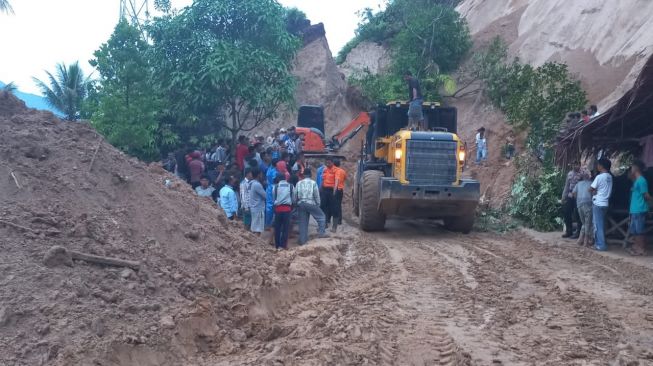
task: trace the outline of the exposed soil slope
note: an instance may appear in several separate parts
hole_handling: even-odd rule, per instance
[[[0,94],[0,243],[0,365],[77,364],[122,365],[186,364],[196,356],[197,351],[227,346],[227,342],[217,342],[234,329],[247,329],[249,308],[260,288],[274,288],[285,275],[277,275],[275,253],[234,223],[227,221],[213,201],[197,197],[185,183],[181,183],[157,166],[147,166],[118,152],[86,124],[63,122],[49,113],[26,109],[24,103],[7,93]],[[101,266],[81,261],[53,261],[47,266],[43,256],[54,246],[85,253],[141,262],[140,271]],[[171,189],[164,186],[165,178],[174,180]]]
[[[498,35],[508,42],[511,54],[530,64],[538,65],[551,60],[562,61],[569,65],[571,71],[578,74],[592,102],[598,103],[600,108],[604,110],[631,87],[649,55],[653,52],[653,20],[650,16],[653,12],[653,3],[636,1],[586,0],[575,1],[555,0],[518,0],[498,2],[491,0],[463,0],[457,9],[468,21],[472,34],[476,42],[486,41]]]

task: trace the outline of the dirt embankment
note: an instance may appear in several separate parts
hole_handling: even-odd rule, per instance
[[[199,365],[207,355],[234,353],[252,337],[273,337],[277,329],[268,319],[259,317],[261,305],[279,289],[310,281],[322,284],[330,260],[320,251],[305,251],[300,258],[291,252],[278,255],[268,246],[240,228],[240,224],[228,221],[212,201],[197,197],[186,184],[180,182],[157,166],[148,166],[117,151],[86,124],[63,122],[50,113],[27,109],[23,103],[8,93],[0,93],[0,240],[0,365]],[[64,257],[45,260],[47,252],[54,246],[83,253],[140,262],[139,270],[99,265]],[[300,269],[303,262],[312,263],[312,269]],[[164,179],[172,179],[171,188],[164,187]]]

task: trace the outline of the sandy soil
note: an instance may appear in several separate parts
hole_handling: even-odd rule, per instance
[[[284,254],[293,257],[291,268],[304,270],[313,266],[299,260],[305,255],[321,251],[324,263],[331,263],[330,272],[319,281],[311,281],[263,296],[256,312],[262,322],[274,324],[274,335],[254,335],[234,353],[207,358],[208,364],[295,365],[515,365],[653,365],[653,311],[651,305],[653,274],[644,262],[637,263],[579,248],[570,242],[552,241],[552,236],[533,237],[525,232],[503,235],[476,233],[466,236],[445,231],[438,224],[391,219],[386,232],[366,235],[351,227],[329,239],[313,241],[309,246]]]

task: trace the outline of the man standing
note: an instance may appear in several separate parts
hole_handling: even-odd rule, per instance
[[[591,105],[590,108],[590,116],[591,118],[595,118],[599,116],[598,109],[596,105]]]
[[[249,195],[251,222],[251,231],[257,235],[261,235],[265,228],[266,191],[260,181],[262,178],[262,172],[256,168],[251,171],[252,178]]]
[[[422,109],[423,99],[419,82],[416,78],[413,77],[412,72],[406,71],[404,75],[404,79],[408,85],[409,108],[408,113],[408,125],[411,130],[417,130],[421,129],[420,126],[423,119],[423,113]]]
[[[333,214],[332,210],[335,193],[336,168],[333,163],[333,158],[327,156],[325,163],[325,168],[323,169],[321,191],[321,208],[325,215],[326,226],[328,227],[331,220]]]
[[[630,225],[629,230],[634,242],[630,254],[639,256],[646,255],[646,227],[645,229],[646,218],[649,211],[649,207],[648,202],[651,198],[648,191],[648,185],[646,180],[642,174],[645,169],[644,163],[640,161],[635,161],[631,168],[631,176],[634,181],[631,191],[630,211]]]
[[[573,189],[572,194],[576,201],[579,220],[579,237],[577,243],[578,245],[590,247],[594,245],[593,239],[594,237],[593,233],[594,227],[592,221],[592,208],[591,179],[589,172],[585,169],[581,173],[581,180],[577,183]]]
[[[250,194],[251,184],[253,179],[252,174],[252,170],[248,167],[245,171],[245,177],[240,184],[239,191],[240,195],[241,209],[243,220],[244,225],[246,230],[250,229],[251,222],[250,201]]]
[[[227,218],[233,220],[237,218],[238,206],[238,202],[237,195],[234,188],[237,182],[236,178],[233,176],[229,176],[227,183],[220,191],[220,205],[223,209]]]
[[[308,240],[308,228],[310,215],[314,218],[318,225],[318,233],[320,237],[326,236],[325,231],[325,216],[323,212],[320,208],[320,196],[317,184],[311,178],[312,172],[310,167],[306,167],[303,172],[304,178],[296,184],[295,192],[295,201],[298,205],[299,227],[299,245],[305,244]]]
[[[249,150],[249,149],[246,136],[241,135],[238,139],[238,143],[236,149],[236,163],[241,172],[244,170],[245,166],[245,158],[247,154],[248,156]]]
[[[591,185],[591,191],[593,195],[593,219],[595,230],[595,249],[601,251],[606,251],[607,247],[605,239],[605,217],[606,217],[609,205],[609,200],[612,190],[613,179],[610,173],[611,163],[609,159],[603,158],[598,161],[597,168],[599,173]]]
[[[190,156],[192,160],[188,163],[188,167],[190,175],[190,183],[193,189],[200,186],[200,179],[205,169],[204,163],[201,160],[201,153],[195,150]]]
[[[577,203],[573,193],[575,186],[582,178],[580,170],[580,162],[577,161],[572,164],[572,170],[568,172],[562,194],[561,200],[563,207],[563,217],[566,229],[565,234],[561,237],[566,238],[577,239],[581,230],[580,223],[577,231],[573,231],[573,224],[574,218],[578,216],[576,212]]]
[[[333,223],[331,231],[335,233],[337,229],[337,226],[342,224],[342,202],[344,194],[344,188],[346,177],[346,171],[340,167],[341,164],[339,159],[334,159],[333,163],[335,167],[334,197],[331,203],[331,214],[333,217]]]
[[[477,156],[476,157],[476,164],[479,164],[487,160],[487,143],[485,135],[486,129],[483,127],[477,130],[476,141]]]
[[[200,179],[200,186],[196,187],[195,190],[199,197],[212,197],[213,194],[215,190],[215,188],[209,185],[209,180],[207,176],[203,175]]]
[[[277,250],[286,249],[289,235],[292,207],[293,188],[291,184],[287,182],[283,175],[278,175],[275,179],[276,185],[273,190],[274,208],[274,226],[275,246]]]
[[[300,180],[304,178],[304,173],[306,166],[305,158],[303,153],[299,153],[296,161],[292,168],[292,173],[293,175],[297,175]]]

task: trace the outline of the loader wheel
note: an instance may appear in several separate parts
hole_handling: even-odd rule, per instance
[[[362,178],[360,196],[361,200],[360,204],[360,228],[365,231],[378,231],[383,230],[386,218],[384,214],[380,212],[378,208],[380,197],[380,179],[384,176],[382,172],[374,170],[364,171]]]
[[[360,204],[360,185],[359,183],[358,170],[355,174],[353,187],[352,188],[353,213],[357,217],[359,216]]]
[[[446,219],[444,220],[445,228],[450,231],[456,232],[460,232],[464,234],[469,234],[473,227],[475,218],[473,213],[467,216]]]

